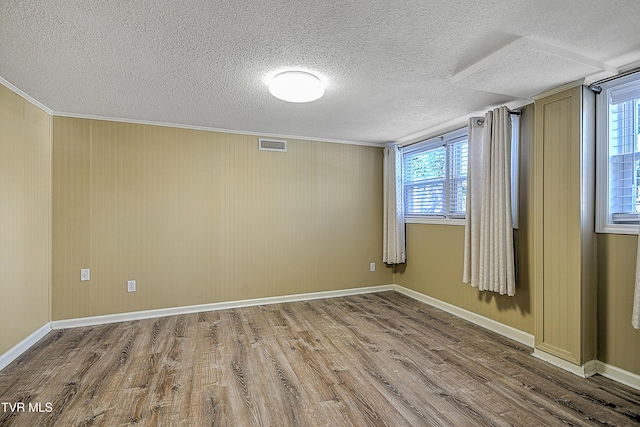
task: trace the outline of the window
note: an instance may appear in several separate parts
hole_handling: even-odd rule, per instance
[[[597,192],[597,231],[625,234],[637,234],[640,217],[640,195],[639,191],[640,181],[640,74],[633,74],[601,84],[602,91],[597,97],[597,166],[598,181]]]
[[[409,222],[419,222],[420,218],[428,218],[434,220],[464,219],[466,211],[466,196],[467,152],[468,146],[467,127],[445,135],[427,140],[403,150],[402,168],[403,178],[405,219]]]
[[[404,215],[406,223],[443,223],[457,225],[465,225],[467,188],[468,142],[468,128],[461,129],[403,148],[402,167],[404,195]],[[520,120],[518,115],[511,115],[512,133],[511,156],[512,160],[511,169],[513,227],[518,229],[519,147]]]

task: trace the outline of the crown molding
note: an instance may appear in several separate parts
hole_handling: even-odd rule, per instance
[[[550,90],[546,91],[532,97],[535,100],[537,100],[551,96],[564,91],[570,89],[581,86],[585,83],[585,79],[583,78],[565,84]]]
[[[18,95],[37,107],[52,116],[53,111],[49,108],[35,99],[8,81],[1,77],[0,78],[0,84],[1,84]]]
[[[129,119],[113,117],[62,112],[55,111],[51,113],[53,116],[74,118],[103,121],[126,123],[173,128],[232,134],[279,139],[296,140],[341,144],[352,145],[376,147],[383,148],[386,144],[359,141],[355,141],[334,139],[318,138],[296,135],[265,133],[201,126],[166,122],[161,122],[145,120]]]

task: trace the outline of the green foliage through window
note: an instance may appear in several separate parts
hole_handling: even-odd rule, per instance
[[[411,150],[407,150],[403,155],[403,179],[405,210],[405,216],[433,216],[447,218],[464,218],[466,209],[467,182],[466,178],[468,146],[466,128],[419,144]]]

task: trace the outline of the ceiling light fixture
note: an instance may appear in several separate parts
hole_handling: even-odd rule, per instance
[[[269,91],[275,97],[288,102],[301,103],[314,101],[323,96],[325,88],[323,83],[314,75],[306,72],[298,71],[285,71],[274,76],[269,83]]]

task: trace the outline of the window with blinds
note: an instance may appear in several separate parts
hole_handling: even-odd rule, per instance
[[[597,97],[598,108],[597,126],[600,130],[598,134],[599,165],[607,165],[599,168],[598,174],[606,174],[606,181],[599,178],[598,193],[599,205],[606,207],[606,212],[601,210],[598,214],[599,231],[613,231],[610,226],[624,232],[625,225],[633,234],[637,233],[637,225],[640,221],[640,75],[634,74],[602,84],[602,91]]]
[[[405,211],[405,217],[464,218],[466,211],[468,142],[467,137],[467,128],[428,140],[404,150],[402,163]]]

